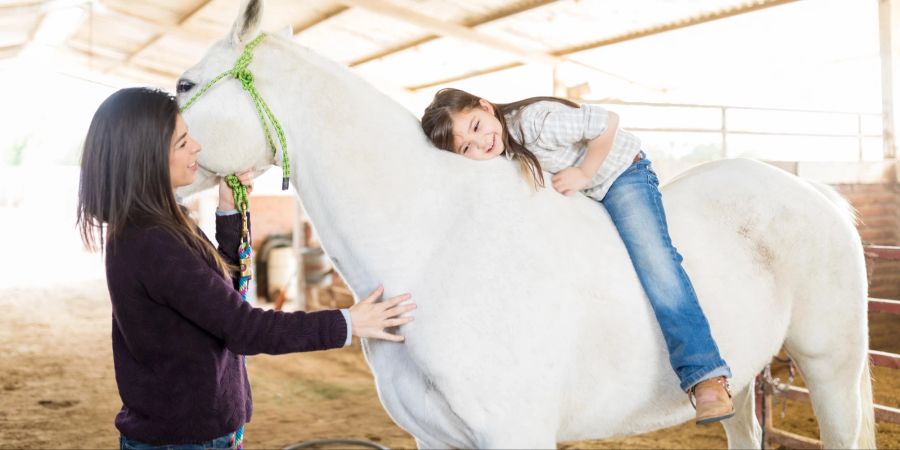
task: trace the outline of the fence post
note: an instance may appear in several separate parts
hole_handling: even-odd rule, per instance
[[[856,113],[857,121],[857,131],[858,149],[859,161],[862,162],[864,158],[863,149],[863,139],[862,118],[862,114]]]
[[[728,158],[727,143],[727,126],[726,124],[727,108],[723,106],[724,107],[720,107],[721,111],[721,155],[722,159]]]

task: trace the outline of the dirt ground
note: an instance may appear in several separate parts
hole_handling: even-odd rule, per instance
[[[117,432],[112,422],[120,406],[113,371],[110,338],[110,308],[104,280],[85,282],[70,282],[47,288],[0,288],[0,448],[110,448],[117,445]],[[248,362],[254,396],[255,416],[246,429],[246,448],[282,448],[295,442],[326,438],[347,438],[373,440],[391,448],[413,448],[414,440],[391,421],[379,404],[369,369],[357,345],[346,349],[318,353],[251,357]],[[719,425],[703,427],[686,425],[623,439],[561,443],[559,448],[726,448],[724,430]],[[900,353],[900,317],[872,317],[872,339],[874,348]],[[895,407],[900,406],[900,371],[875,368],[875,402]],[[808,405],[789,403],[784,421],[776,414],[776,421],[785,430],[816,437],[815,421]],[[900,448],[900,425],[879,425],[878,439],[880,448]]]

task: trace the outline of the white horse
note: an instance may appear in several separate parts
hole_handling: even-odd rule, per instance
[[[406,343],[362,342],[382,404],[396,423],[414,436],[419,447],[499,448],[554,447],[558,441],[605,438],[651,431],[689,421],[695,415],[670,366],[661,333],[624,247],[604,208],[586,197],[566,198],[551,189],[531,190],[514,164],[501,158],[479,163],[434,148],[426,139],[415,116],[340,65],[319,56],[285,36],[271,35],[256,48],[251,66],[259,92],[283,124],[290,150],[293,184],[328,253],[354,293],[367,293],[383,282],[389,296],[410,291],[418,305],[416,321],[399,329]],[[867,286],[863,252],[850,210],[835,192],[759,162],[739,159],[713,162],[694,168],[663,188],[672,236],[682,254],[722,354],[733,370],[736,416],[724,422],[730,448],[759,448],[760,429],[753,412],[753,378],[783,345],[800,367],[808,385],[825,448],[874,447],[873,411],[867,353]],[[184,115],[192,133],[204,145],[197,181],[184,195],[212,185],[214,175],[282,163],[266,147],[262,129],[249,97],[237,81],[225,79],[206,92]],[[182,104],[215,76],[232,67],[245,45],[257,35],[262,2],[244,0],[232,34],[214,45],[200,63],[184,73],[179,87]]]

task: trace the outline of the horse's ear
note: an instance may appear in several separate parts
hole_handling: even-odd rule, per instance
[[[277,32],[275,34],[289,39],[293,37],[293,30],[291,25],[289,24]]]
[[[261,22],[263,5],[263,0],[242,0],[240,11],[239,15],[234,23],[231,35],[231,43],[236,47],[241,47],[245,45],[256,36]]]

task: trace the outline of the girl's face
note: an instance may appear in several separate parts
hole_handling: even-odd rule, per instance
[[[173,185],[173,189],[189,185],[193,182],[195,174],[198,168],[197,157],[201,149],[199,144],[187,133],[187,126],[179,113],[176,120],[175,130],[172,137],[170,149],[170,177]]]
[[[453,135],[453,151],[473,160],[487,160],[502,154],[505,149],[502,139],[503,130],[499,120],[495,117],[492,104],[481,98],[480,105],[451,115]]]

